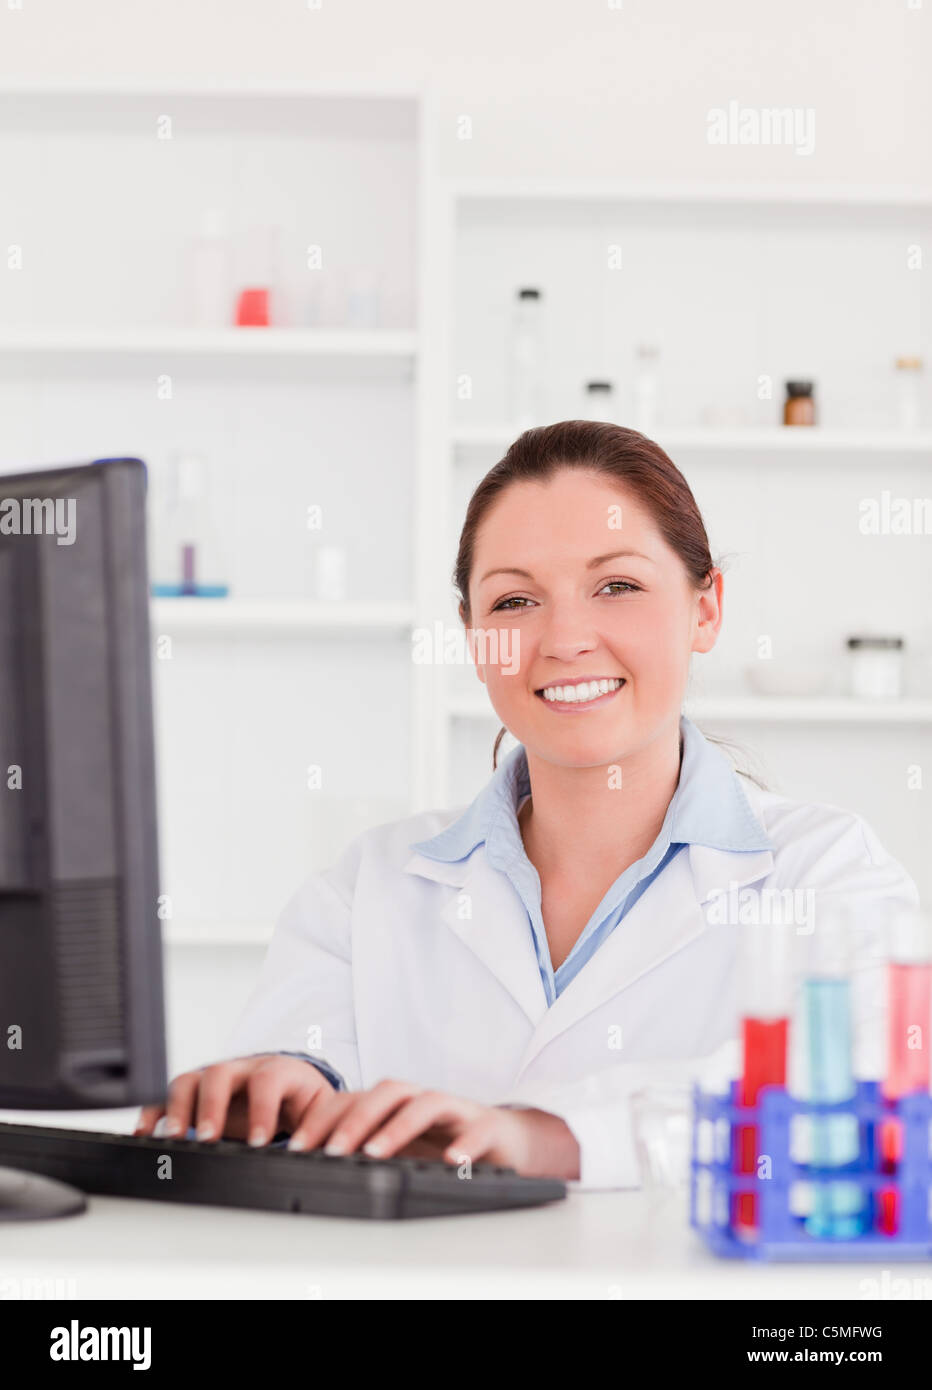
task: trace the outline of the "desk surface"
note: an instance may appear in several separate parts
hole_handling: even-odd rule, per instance
[[[560,1203],[538,1209],[401,1222],[375,1222],[192,1206],[167,1202],[91,1197],[86,1214],[61,1220],[0,1226],[0,1298],[35,1297],[45,1281],[64,1298],[255,1298],[294,1299],[389,1298],[729,1299],[834,1298],[864,1300],[886,1287],[891,1277],[917,1279],[932,1293],[932,1265],[891,1263],[762,1265],[714,1258],[686,1226],[676,1205],[655,1206],[642,1192],[575,1193]]]

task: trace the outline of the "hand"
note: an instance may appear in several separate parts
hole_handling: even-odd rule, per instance
[[[550,1176],[576,1180],[579,1176],[579,1150],[576,1138],[561,1119],[542,1110],[495,1107],[395,1080],[383,1080],[371,1089],[357,1092],[321,1092],[315,1097],[293,1132],[289,1149],[310,1149],[325,1144],[325,1152],[351,1153],[359,1148],[375,1157],[403,1156],[440,1157],[452,1164],[480,1161],[512,1168],[524,1176]]]
[[[135,1134],[151,1134],[160,1116],[166,1115],[165,1135],[184,1135],[191,1124],[196,1122],[198,1139],[211,1140],[221,1137],[247,1138],[251,1145],[264,1145],[281,1129],[293,1131],[314,1100],[325,1093],[335,1094],[332,1086],[320,1070],[302,1059],[272,1054],[224,1061],[180,1075],[171,1081],[166,1106],[154,1105],[142,1108]]]

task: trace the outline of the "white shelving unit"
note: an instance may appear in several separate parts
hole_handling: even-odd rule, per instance
[[[23,275],[5,277],[0,312],[0,409],[5,419],[4,469],[122,453],[158,459],[173,428],[179,449],[245,455],[222,476],[242,492],[235,558],[261,548],[273,565],[277,546],[296,545],[286,514],[251,528],[251,505],[275,507],[282,457],[306,458],[290,479],[292,512],[327,493],[329,516],[367,514],[349,554],[349,594],[343,602],[318,602],[306,586],[264,584],[256,559],[229,599],[154,599],[151,633],[178,638],[173,662],[154,666],[160,757],[162,844],[173,848],[164,889],[182,898],[163,930],[168,946],[258,946],[267,941],[276,913],[313,859],[323,868],[367,822],[426,804],[431,673],[409,660],[412,629],[431,620],[429,540],[433,482],[427,392],[439,385],[420,321],[435,268],[428,238],[429,131],[423,90],[409,85],[207,82],[0,84],[0,165],[14,233],[24,246]],[[200,327],[184,321],[181,258],[202,209],[224,207],[235,243],[252,224],[283,224],[283,286],[292,307],[280,327]],[[187,824],[188,800],[217,800],[250,806],[228,765],[259,763],[253,831],[274,827],[274,779],[289,787],[278,747],[290,728],[299,769],[333,749],[344,683],[346,716],[356,719],[361,766],[385,749],[385,778],[351,768],[304,827],[288,827],[289,810],[281,810],[281,854],[270,837],[254,873],[246,843],[223,846],[215,826]],[[382,326],[302,323],[306,243],[317,241],[345,280],[353,266],[372,266],[380,278]],[[175,406],[157,401],[152,382],[166,371],[173,377]],[[302,719],[303,691],[322,695],[326,714]],[[267,454],[240,441],[244,426],[257,433],[268,422]],[[61,212],[80,189],[80,224],[63,227]],[[238,703],[245,713],[234,737],[216,731]],[[135,254],[138,273],[109,285],[110,267],[131,265]],[[226,886],[241,875],[248,887],[242,905]],[[234,266],[239,285],[252,283],[242,260]],[[359,447],[342,448],[341,419]],[[224,688],[212,691],[219,667],[227,673]],[[258,747],[246,746],[251,724],[257,726]],[[33,197],[41,161],[45,191]],[[259,904],[256,884],[264,878],[267,902]],[[359,720],[373,709],[372,730]]]

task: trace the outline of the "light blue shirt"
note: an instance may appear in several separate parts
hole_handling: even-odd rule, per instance
[[[541,909],[540,877],[525,851],[517,813],[531,789],[525,748],[519,744],[501,763],[487,785],[457,819],[433,837],[410,846],[431,859],[452,863],[464,859],[483,843],[489,864],[507,875],[525,906],[547,1001],[551,1005],[615,929],[646,890],[684,846],[693,844],[733,851],[755,851],[776,848],[754,814],[730,761],[685,715],[680,718],[682,756],[678,783],[657,836],[645,855],[625,869],[602,898],[565,960],[554,972]]]

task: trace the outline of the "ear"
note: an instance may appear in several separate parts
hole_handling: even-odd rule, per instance
[[[712,650],[717,640],[723,618],[723,574],[717,566],[710,571],[712,581],[709,587],[697,595],[696,623],[691,650],[702,653]]]

